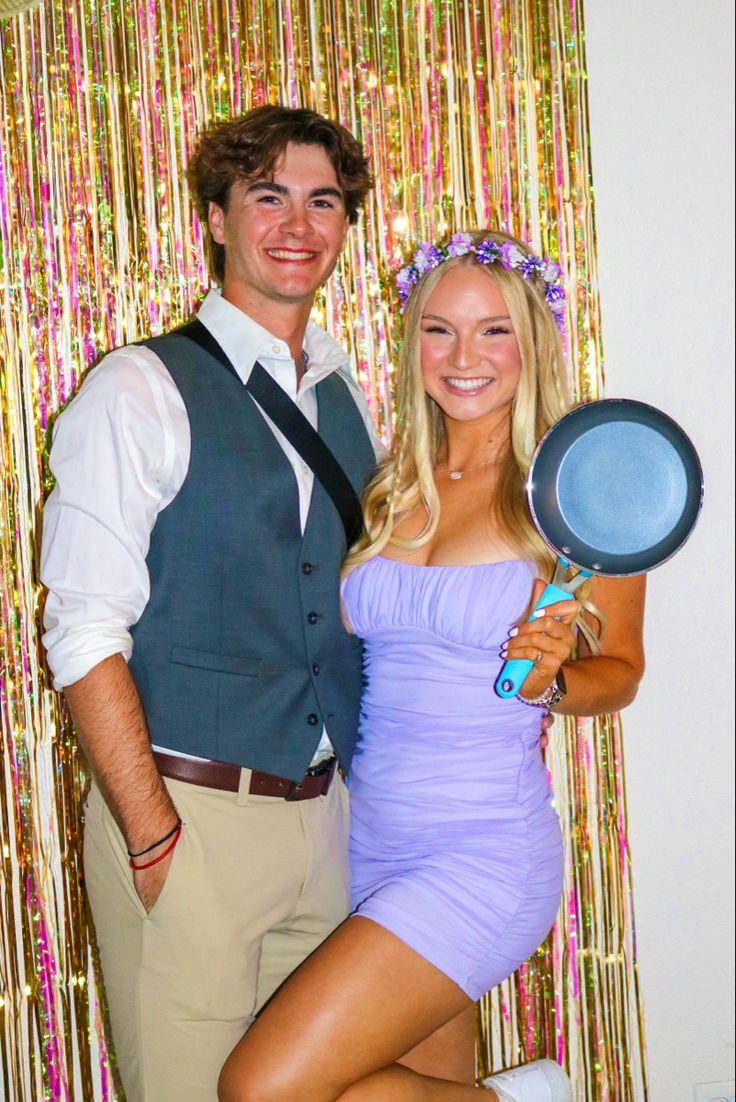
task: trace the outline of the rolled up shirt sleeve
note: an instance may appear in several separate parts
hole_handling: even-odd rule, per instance
[[[56,483],[44,507],[41,555],[41,579],[48,591],[44,612],[44,641],[56,690],[78,681],[102,660],[118,652],[128,660],[132,652],[131,626],[137,622],[149,599],[150,585],[146,562],[151,533],[159,512],[171,501],[183,482],[189,457],[189,426],[180,394],[158,358],[146,348],[126,348],[110,354],[88,376],[79,393],[59,417],[54,432],[49,464]]]

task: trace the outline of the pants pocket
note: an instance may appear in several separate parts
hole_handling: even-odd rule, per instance
[[[142,919],[147,913],[135,889],[126,848],[122,835],[97,786],[93,783],[84,808],[84,862],[87,885],[94,912],[95,908],[95,898],[99,890],[107,897],[113,884],[121,906],[126,902]]]
[[[147,911],[136,890],[133,872],[123,837],[108,807],[97,786],[93,785],[85,809],[85,821],[86,835],[91,845],[101,845],[105,847],[114,873],[131,904],[142,920],[147,920],[155,911],[157,912],[164,896],[169,894],[172,875],[181,863],[182,851],[186,846],[186,827],[182,827],[182,833],[173,852],[166,879],[159,895],[151,910]]]
[[[146,912],[143,907],[145,920],[160,919],[162,910],[165,911],[167,900],[172,896],[176,899],[176,886],[182,875],[186,875],[186,870],[182,867],[186,865],[189,847],[189,838],[186,825],[183,825],[178,841],[173,851],[166,878],[158,897],[150,910]]]

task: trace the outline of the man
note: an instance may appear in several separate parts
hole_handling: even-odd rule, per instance
[[[45,508],[41,577],[48,588],[44,638],[56,688],[64,690],[93,779],[85,813],[85,876],[97,936],[119,1068],[128,1102],[204,1102],[215,1099],[218,1073],[229,1052],[272,992],[347,914],[347,801],[339,770],[349,768],[357,723],[361,654],[340,622],[339,571],[347,542],[339,514],[323,485],[245,387],[257,361],[312,423],[360,493],[372,471],[376,450],[367,410],[340,348],[308,319],[317,289],[329,276],[371,184],[364,153],[348,131],[310,111],[267,106],[215,127],[200,139],[188,173],[221,294],[208,293],[197,317],[231,362],[234,373],[188,336],[176,333],[112,352],[92,373],[57,423],[50,463],[57,482]]]

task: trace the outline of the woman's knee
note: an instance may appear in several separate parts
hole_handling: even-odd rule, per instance
[[[218,1102],[280,1102],[285,1096],[274,1093],[267,1080],[267,1076],[251,1074],[246,1068],[234,1066],[229,1060],[224,1066],[219,1076],[217,1094]]]
[[[219,1076],[217,1094],[218,1102],[270,1102],[274,1095],[268,1093],[269,1087],[267,1076],[257,1073],[256,1068],[236,1049],[224,1064]]]
[[[278,1066],[249,1066],[248,1060],[238,1059],[235,1053],[226,1062],[220,1074],[218,1085],[218,1102],[293,1102],[309,1098],[311,1102],[336,1102],[342,1093],[341,1089],[329,1087],[317,1081],[317,1076],[304,1072],[290,1065],[288,1054],[284,1055],[283,1063]]]

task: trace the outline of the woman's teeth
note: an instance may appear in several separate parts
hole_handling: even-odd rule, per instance
[[[453,389],[460,390],[464,392],[471,392],[482,389],[491,383],[491,378],[479,378],[469,379],[465,378],[445,377],[444,381],[446,385]]]

